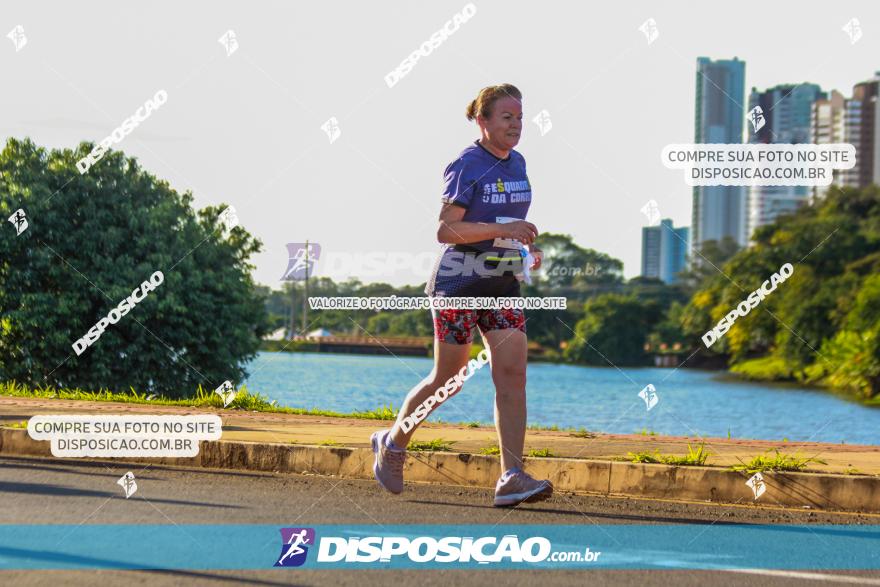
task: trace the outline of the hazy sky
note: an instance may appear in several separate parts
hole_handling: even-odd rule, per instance
[[[235,206],[241,224],[265,244],[255,260],[257,281],[275,287],[287,266],[286,242],[320,242],[324,252],[434,252],[443,169],[479,132],[464,116],[465,105],[486,85],[509,82],[524,92],[524,134],[517,149],[525,156],[534,193],[529,218],[541,231],[570,233],[578,243],[623,259],[627,278],[640,272],[641,207],[651,198],[676,225],[690,225],[691,193],[680,172],[664,168],[659,157],[664,144],[693,142],[696,57],[739,58],[746,62],[746,89],[807,81],[850,95],[852,85],[880,70],[880,9],[876,2],[577,2],[540,3],[475,0],[476,14],[390,89],[382,78],[466,6],[466,2],[153,2],[7,3],[0,17],[0,34],[22,25],[28,42],[18,53],[8,38],[0,46],[4,86],[0,96],[0,135],[27,137],[46,147],[73,147],[81,140],[101,140],[161,88],[168,92],[167,103],[117,146],[179,191],[192,190],[197,207],[225,202]],[[426,280],[425,272],[399,271],[364,280],[415,284]],[[860,22],[864,36],[854,45],[841,27],[855,16]],[[652,16],[660,35],[650,46],[638,27]],[[546,108],[553,128],[542,138],[532,118]],[[342,133],[332,145],[320,126],[333,115]],[[240,44],[230,57],[218,40],[230,28]]]

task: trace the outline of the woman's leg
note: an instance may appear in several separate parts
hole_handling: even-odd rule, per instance
[[[522,468],[522,458],[527,417],[526,394],[527,335],[516,327],[484,331],[483,336],[489,350],[492,377],[496,388],[495,401],[495,419],[499,442],[502,472],[514,468]]]
[[[410,430],[404,432],[403,423],[405,417],[411,415],[413,411],[439,388],[444,386],[449,378],[456,374],[468,363],[471,343],[457,344],[442,342],[435,338],[434,345],[434,352],[435,364],[431,373],[409,391],[397,416],[397,420],[391,430],[390,438],[398,448],[406,448],[419,424],[414,425]],[[456,386],[454,393],[461,387]],[[436,409],[436,404],[431,410]]]
[[[440,387],[445,387],[447,380],[467,366],[472,338],[472,329],[476,319],[474,312],[449,309],[433,312],[435,331],[435,363],[431,374],[410,390],[391,429],[381,430],[373,433],[370,439],[375,458],[373,472],[380,486],[397,495],[404,490],[403,471],[406,458],[406,448],[419,423],[414,419],[416,409],[430,398],[435,404],[428,403],[429,408],[426,413],[419,409],[419,415],[423,420],[439,405],[436,398],[431,398]],[[462,385],[454,385],[448,389],[447,396],[458,392]]]
[[[502,475],[496,484],[494,506],[514,506],[525,501],[538,501],[549,498],[554,491],[550,480],[536,480],[522,470],[522,461],[526,424],[526,391],[527,339],[524,329],[524,317],[521,312],[508,312],[502,311],[485,316],[483,335],[490,352],[491,370],[496,389],[495,402],[495,417],[500,447]]]

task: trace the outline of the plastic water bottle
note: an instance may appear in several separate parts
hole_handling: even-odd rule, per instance
[[[531,280],[529,268],[535,262],[535,257],[531,253],[525,246],[520,246],[520,253],[523,258],[523,279],[526,284],[531,284]]]

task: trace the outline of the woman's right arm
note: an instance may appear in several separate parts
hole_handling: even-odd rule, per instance
[[[515,239],[525,244],[532,244],[539,233],[533,224],[522,220],[509,223],[487,223],[462,221],[467,208],[452,204],[443,204],[440,214],[437,235],[438,243],[463,244],[490,240],[498,237]]]

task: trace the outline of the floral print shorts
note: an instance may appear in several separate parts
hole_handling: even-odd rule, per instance
[[[513,328],[526,332],[524,311],[520,309],[488,309],[482,310],[460,309],[431,309],[434,325],[435,338],[443,342],[454,344],[468,344],[473,341],[474,333],[474,326],[478,326],[482,333],[493,330]]]

